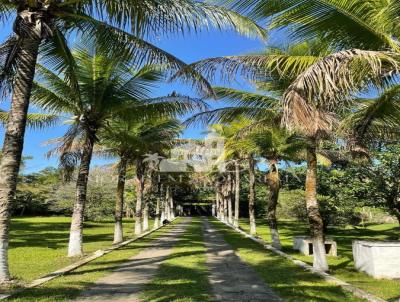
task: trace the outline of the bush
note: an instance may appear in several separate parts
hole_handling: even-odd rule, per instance
[[[277,214],[280,219],[295,219],[300,221],[304,221],[307,219],[307,215],[304,197],[304,191],[299,189],[294,190],[281,190],[279,197],[279,201],[277,209]]]

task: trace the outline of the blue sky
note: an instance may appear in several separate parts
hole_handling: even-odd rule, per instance
[[[182,60],[188,63],[206,58],[220,56],[241,54],[255,51],[263,48],[266,43],[258,40],[245,38],[231,31],[223,32],[215,31],[211,31],[184,37],[166,38],[160,38],[155,44],[165,50],[173,54]],[[66,127],[61,124],[50,128],[42,130],[36,130],[28,129],[25,140],[24,152],[24,156],[31,156],[34,158],[27,161],[23,173],[28,173],[40,170],[48,166],[57,166],[57,158],[46,159],[45,154],[49,149],[49,146],[43,146],[43,142],[56,137],[62,136],[65,131]],[[156,95],[162,95],[175,91],[196,97],[195,92],[181,84],[173,83],[174,84],[162,85]],[[183,135],[187,138],[197,138],[201,136],[205,129],[198,126],[187,129]],[[0,30],[0,41],[3,41],[10,34],[11,24]],[[280,44],[282,41],[282,35],[272,35],[267,43],[272,44]],[[7,100],[0,101],[0,108],[7,109],[9,105]],[[2,144],[4,136],[4,129],[0,127],[0,144]],[[95,159],[92,165],[97,165],[105,163],[102,159]],[[31,106],[31,112],[38,110]]]

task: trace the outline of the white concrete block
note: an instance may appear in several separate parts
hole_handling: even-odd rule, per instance
[[[311,237],[307,236],[295,236],[293,239],[293,249],[298,250],[303,254],[306,255],[312,255],[313,253],[313,241]],[[326,237],[325,241],[325,245],[326,251],[328,256],[337,256],[337,243],[331,239]]]
[[[400,241],[358,241],[353,241],[352,247],[353,251],[353,256],[356,269],[362,271],[375,278],[387,278],[391,279],[400,278]]]

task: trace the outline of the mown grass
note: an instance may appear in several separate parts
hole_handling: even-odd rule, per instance
[[[367,239],[380,240],[400,240],[400,228],[395,224],[375,224],[364,227],[329,228],[327,235],[331,237],[337,242],[338,248],[338,257],[329,257],[328,260],[331,274],[356,286],[384,299],[391,301],[397,301],[400,297],[400,280],[378,280],[371,277],[364,273],[357,271],[354,267],[352,252],[352,240],[359,240]],[[308,228],[306,224],[295,221],[279,221],[279,231],[283,247],[283,251],[294,256],[298,259],[311,264],[313,260],[312,256],[305,256],[293,250],[293,237],[295,236],[308,234]],[[265,220],[257,220],[257,234],[266,241],[270,243],[270,232]],[[242,219],[240,222],[240,227],[247,232],[249,231],[248,219]]]
[[[161,236],[172,228],[174,224],[178,223],[180,219],[178,219],[171,224],[155,232],[148,236],[112,252],[87,264],[68,274],[53,280],[40,287],[31,289],[26,289],[5,300],[5,301],[20,302],[59,302],[70,301],[75,298],[86,288],[91,286],[97,280],[113,270],[119,265],[123,264],[128,259],[137,254],[144,248],[149,246],[153,240]]]
[[[10,267],[10,271],[13,277],[23,282],[28,282],[39,277],[58,269],[78,260],[77,258],[70,258],[66,257],[69,236],[70,218],[66,217],[34,217],[30,218],[13,218],[11,222],[9,259]],[[113,240],[114,222],[111,220],[99,222],[85,222],[84,227],[84,252],[88,254],[96,250],[111,246]],[[126,238],[133,238],[133,220],[126,220],[124,223],[124,232]]]
[[[146,302],[150,301],[155,302],[168,302],[172,301],[181,302],[202,302],[213,301],[210,285],[208,279],[206,268],[206,257],[205,253],[206,249],[204,245],[202,225],[200,218],[193,218],[191,223],[173,250],[173,253],[161,264],[156,276],[146,287],[142,297],[142,301]]]
[[[240,257],[244,261],[253,267],[256,271],[263,279],[284,301],[297,302],[306,301],[304,302],[328,301],[332,302],[359,301],[364,301],[346,292],[339,287],[328,283],[316,275],[302,269],[295,265],[291,262],[266,250],[260,245],[234,231],[225,225],[215,220],[212,220],[213,225],[222,233],[226,241],[230,244]]]

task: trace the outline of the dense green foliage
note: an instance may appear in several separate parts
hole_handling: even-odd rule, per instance
[[[47,168],[41,171],[21,176],[16,198],[12,210],[14,216],[33,215],[70,215],[72,211],[75,194],[75,184],[73,181],[67,182],[62,181],[62,174],[59,169],[51,168]],[[108,166],[93,168],[89,181],[88,194],[88,199],[86,215],[86,219],[91,220],[100,220],[106,218],[111,218],[114,212],[116,177],[113,168]]]

